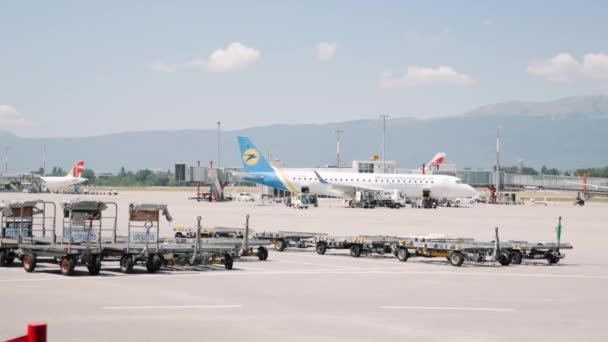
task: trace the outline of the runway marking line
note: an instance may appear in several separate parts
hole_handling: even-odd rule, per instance
[[[151,305],[149,306],[107,306],[100,308],[103,310],[151,310],[174,309],[229,309],[242,308],[242,305]]]
[[[510,308],[493,308],[471,307],[438,307],[416,306],[380,306],[380,309],[391,310],[424,310],[447,311],[470,311],[493,312],[513,312],[517,310]]]

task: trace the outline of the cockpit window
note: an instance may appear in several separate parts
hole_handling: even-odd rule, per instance
[[[458,180],[457,179],[456,184],[462,184],[462,181]]]

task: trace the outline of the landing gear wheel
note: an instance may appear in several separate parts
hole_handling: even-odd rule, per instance
[[[97,275],[100,273],[101,267],[101,259],[98,255],[97,257],[92,257],[92,258],[87,265],[87,269],[88,269],[90,275]]]
[[[275,242],[275,246],[276,250],[283,252],[287,246],[286,242],[283,240],[278,240]]]
[[[266,261],[268,258],[269,253],[267,249],[264,247],[259,247],[258,250],[258,259],[261,261]]]
[[[226,269],[228,270],[232,270],[233,266],[233,262],[234,262],[232,255],[231,255],[228,253],[226,253],[224,257],[225,258],[224,263]]]
[[[394,205],[393,208],[396,209],[400,209],[401,205],[398,203]]]
[[[517,251],[511,254],[511,262],[514,264],[518,265],[522,263],[523,257],[522,253]]]
[[[409,257],[409,253],[407,249],[402,247],[398,249],[397,254],[398,259],[403,262],[407,261]]]
[[[76,261],[74,258],[70,257],[63,257],[60,264],[61,274],[67,276],[71,276],[74,272],[75,267],[76,265]]]
[[[507,253],[500,253],[497,258],[497,260],[502,266],[506,266],[510,264],[511,262],[511,256]]]
[[[327,247],[325,243],[318,243],[316,246],[316,250],[317,254],[322,255],[324,255],[326,253]]]
[[[146,269],[148,273],[154,273],[158,270],[160,269],[161,261],[160,257],[157,255],[152,255],[147,258],[146,263]]]
[[[465,259],[464,255],[460,252],[456,251],[454,251],[450,253],[449,258],[449,262],[454,266],[459,267],[464,263]]]
[[[134,264],[133,258],[129,255],[124,255],[121,257],[120,264],[120,271],[123,273],[127,274],[131,273],[133,268]]]
[[[36,263],[37,259],[35,254],[29,254],[29,253],[24,255],[23,260],[22,259],[23,266],[26,272],[30,273],[34,271],[36,267]]]
[[[355,245],[351,247],[350,251],[350,255],[353,257],[360,257],[362,250],[361,246],[357,245]]]

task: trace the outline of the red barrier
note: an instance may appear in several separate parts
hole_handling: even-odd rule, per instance
[[[47,342],[47,325],[44,323],[32,323],[28,325],[28,334],[24,336],[19,337],[6,341],[7,342]]]

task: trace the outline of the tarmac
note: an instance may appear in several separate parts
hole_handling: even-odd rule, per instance
[[[29,322],[48,322],[49,341],[200,341],[204,340],[335,341],[423,340],[428,341],[488,341],[539,340],[568,341],[583,338],[587,341],[608,341],[605,309],[608,305],[608,262],[604,253],[608,244],[608,204],[592,203],[580,208],[569,203],[551,203],[547,206],[497,206],[481,204],[466,208],[412,209],[347,209],[337,200],[323,200],[319,208],[299,210],[279,205],[261,205],[257,203],[213,203],[189,201],[190,193],[161,191],[120,192],[118,196],[79,196],[118,202],[120,232],[125,228],[128,202],[152,202],[155,198],[167,204],[176,221],[163,224],[162,235],[171,235],[174,226],[194,225],[199,214],[205,225],[241,227],[247,214],[251,215],[251,228],[256,231],[291,230],[322,232],[338,235],[376,234],[391,235],[427,235],[433,232],[493,241],[494,227],[500,227],[501,240],[524,239],[531,241],[554,242],[558,216],[563,216],[562,241],[575,245],[558,265],[550,265],[543,260],[508,266],[465,263],[461,268],[451,267],[445,259],[412,259],[402,263],[391,255],[351,258],[346,251],[329,250],[325,256],[317,255],[312,249],[278,252],[271,248],[269,260],[243,259],[230,272],[220,266],[198,267],[179,266],[166,268],[155,274],[148,274],[143,267],[136,267],[135,274],[125,275],[119,272],[117,263],[104,262],[101,275],[92,277],[81,267],[73,277],[60,276],[57,264],[40,264],[34,273],[26,273],[20,265],[0,269],[0,301],[3,313],[0,323],[0,341],[23,335]],[[71,199],[75,195],[1,193],[0,200],[41,198],[54,200]]]

